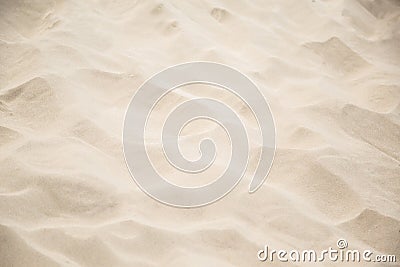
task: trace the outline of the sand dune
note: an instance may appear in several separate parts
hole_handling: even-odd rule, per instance
[[[203,1],[74,1],[13,1],[1,0],[0,8],[0,266],[239,266],[289,266],[276,260],[272,263],[259,262],[256,252],[267,244],[276,249],[326,249],[345,237],[352,249],[368,249],[381,254],[394,254],[400,259],[400,2],[395,0],[358,0],[328,1],[324,0],[252,1],[207,0]],[[249,76],[259,87],[267,99],[275,118],[278,139],[275,161],[267,180],[256,194],[247,194],[247,184],[255,167],[260,146],[256,128],[243,105],[235,98],[210,90],[211,94],[230,103],[248,123],[252,153],[250,165],[243,180],[233,192],[213,205],[197,209],[176,209],[160,204],[142,193],[129,175],[122,152],[122,124],[127,106],[135,91],[148,77],[171,65],[196,60],[214,61],[232,66]],[[196,144],[200,137],[209,133],[219,141],[227,140],[215,126],[200,131],[194,127],[184,133],[184,142]],[[164,114],[173,103],[210,91],[186,88],[174,93],[158,109]],[[221,150],[215,169],[197,178],[203,182],[222,171],[230,153]],[[160,145],[156,135],[150,135],[149,140],[152,153],[156,155]],[[317,266],[342,266],[341,262],[333,263],[324,262]],[[174,172],[169,174],[175,182],[183,182]],[[369,263],[368,266],[396,266],[392,265]],[[306,263],[292,263],[293,266],[310,266]],[[159,170],[172,172],[162,164]],[[186,151],[191,158],[198,154]]]

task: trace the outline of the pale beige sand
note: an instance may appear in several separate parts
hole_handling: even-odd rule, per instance
[[[352,249],[370,249],[377,253],[400,255],[400,2],[372,0],[320,1],[242,1],[220,0],[194,1],[21,1],[1,0],[0,8],[0,266],[288,266],[282,263],[262,263],[257,260],[257,251],[266,244],[275,249],[325,249],[336,244],[338,238],[345,237]],[[266,96],[276,120],[278,147],[274,165],[266,182],[256,194],[249,195],[246,190],[257,153],[252,154],[252,164],[244,179],[234,191],[219,202],[204,208],[187,210],[167,207],[153,200],[140,191],[128,173],[122,152],[121,138],[124,113],[131,97],[143,81],[155,73],[171,65],[194,60],[216,61],[233,66],[252,78]],[[201,125],[194,126],[185,133],[188,142],[197,142],[195,133]],[[229,155],[222,152],[222,159],[211,172],[218,173]],[[212,133],[223,141],[223,132],[211,125]],[[189,96],[186,92],[177,92],[174,102]],[[159,159],[159,168],[169,173],[168,167]],[[178,176],[172,174],[170,178],[182,183]],[[157,158],[157,141],[152,152]],[[386,266],[363,263],[359,266]],[[317,265],[342,266],[341,263]],[[250,123],[250,133],[257,130]]]

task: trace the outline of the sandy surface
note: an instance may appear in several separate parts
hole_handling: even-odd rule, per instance
[[[378,254],[395,254],[400,256],[400,1],[360,1],[241,1],[220,0],[194,1],[13,1],[1,0],[0,9],[0,266],[285,266],[289,264],[258,262],[257,251],[267,244],[276,249],[325,249],[336,244],[337,238],[345,238],[352,249],[369,249]],[[277,153],[270,175],[260,190],[251,195],[246,191],[252,172],[250,168],[241,184],[223,200],[204,208],[186,210],[167,207],[146,196],[132,180],[125,165],[122,150],[122,126],[125,110],[133,94],[148,77],[171,65],[194,60],[215,61],[233,66],[247,75],[259,86],[269,103],[275,118],[277,131]],[[226,100],[232,97],[202,89],[187,88],[174,94],[158,108],[167,110],[168,105],[201,93],[213,94]],[[209,132],[224,141],[224,132],[214,125],[198,124],[187,130],[188,142],[197,142],[197,136]],[[157,142],[152,142],[150,150],[159,168],[170,173],[157,152]],[[223,172],[226,145],[223,141],[220,147],[222,157],[212,172]],[[170,174],[177,184],[183,181],[178,174]],[[240,108],[240,104],[231,99],[230,104]],[[359,266],[387,266],[363,263]],[[342,266],[341,263],[317,265]]]

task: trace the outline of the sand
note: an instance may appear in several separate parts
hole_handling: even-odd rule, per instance
[[[310,266],[306,263],[259,262],[256,253],[266,245],[276,249],[324,249],[335,247],[338,238],[346,238],[351,249],[369,249],[378,254],[395,254],[400,261],[400,3],[394,0],[298,1],[239,1],[217,0],[195,1],[15,1],[1,0],[0,5],[0,266]],[[242,182],[226,197],[211,205],[196,209],[177,209],[160,204],[144,194],[129,176],[122,150],[122,128],[125,111],[133,94],[148,77],[171,65],[198,60],[218,62],[234,67],[250,77],[259,87],[269,103],[275,119],[277,135],[277,152],[271,172],[263,186],[254,194],[247,194],[247,186],[257,161],[257,129],[246,109],[240,112],[249,125],[250,141],[254,150],[249,168]],[[148,138],[149,150],[158,168],[177,183],[200,184],[221,171],[229,156],[225,133],[214,125],[198,124],[184,132],[184,142],[196,143],[203,134],[214,136],[219,143],[219,159],[207,175],[188,181],[173,172],[160,155],[158,133],[153,130]],[[183,100],[202,93],[221,98],[241,110],[241,103],[222,92],[205,89],[187,88],[173,93],[158,109],[162,111]],[[324,262],[317,266],[342,266],[342,263]],[[395,266],[382,264],[360,263],[359,266]],[[162,120],[163,111],[154,115],[155,122]],[[187,157],[195,157],[196,153],[188,148]]]

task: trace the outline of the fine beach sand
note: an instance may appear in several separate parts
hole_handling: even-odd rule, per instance
[[[256,252],[267,245],[272,249],[335,249],[338,238],[345,238],[351,249],[370,250],[377,254],[390,254],[400,256],[400,2],[393,0],[362,0],[328,1],[323,0],[252,1],[210,0],[202,1],[100,1],[0,0],[0,266],[311,266],[306,263],[259,262]],[[192,148],[204,134],[214,136],[218,146],[217,164],[204,175],[189,181],[173,171],[160,153],[157,127],[171,107],[184,100],[202,94],[222,99],[238,111],[247,122],[252,150],[249,168],[240,184],[226,197],[211,205],[196,209],[181,209],[165,206],[146,196],[133,181],[125,164],[122,149],[122,125],[128,103],[139,86],[152,75],[171,65],[198,60],[218,62],[234,67],[248,76],[257,84],[269,103],[276,122],[277,148],[274,164],[266,181],[255,194],[247,194],[248,184],[257,162],[259,143],[257,128],[251,115],[235,97],[209,87],[194,86],[174,91],[158,108],[148,139],[149,153],[156,167],[174,182],[193,185],[210,181],[223,171],[229,156],[229,146],[224,131],[209,122],[196,122],[183,133],[184,152],[189,158],[198,156]],[[343,264],[325,262],[314,266],[343,266]],[[361,262],[358,266],[396,266]]]

